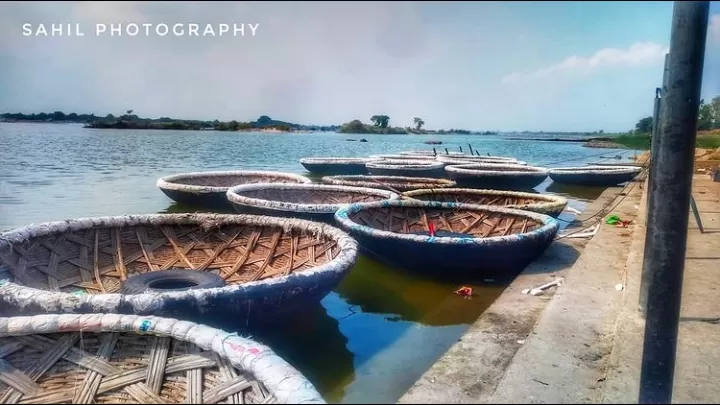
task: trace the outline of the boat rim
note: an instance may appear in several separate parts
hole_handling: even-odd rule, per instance
[[[630,166],[576,166],[572,167],[558,167],[549,169],[550,174],[621,174],[640,173],[643,169],[642,167]]]
[[[538,203],[520,204],[512,204],[509,206],[522,206],[531,205],[541,207],[563,203],[567,204],[569,200],[562,196],[551,194],[538,194],[518,191],[486,189],[460,188],[440,188],[436,189],[418,189],[402,193],[402,197],[412,197],[420,195],[436,194],[468,194],[503,195],[527,198],[539,200]],[[471,205],[477,204],[465,203]]]
[[[373,160],[396,160],[419,161],[431,161],[435,160],[435,156],[431,155],[411,155],[413,154],[408,155],[398,154],[379,154],[375,155],[370,155],[369,158]]]
[[[0,252],[13,248],[13,245],[26,242],[33,238],[48,236],[54,233],[81,231],[101,227],[107,228],[118,227],[168,224],[179,225],[221,225],[271,226],[285,229],[300,228],[312,234],[325,235],[335,240],[340,249],[337,256],[330,261],[298,273],[292,272],[287,275],[238,284],[231,284],[220,287],[175,291],[132,294],[109,293],[97,294],[102,296],[117,300],[123,297],[144,301],[148,304],[159,295],[174,299],[181,299],[190,296],[194,299],[202,299],[207,295],[215,295],[222,291],[232,292],[257,286],[287,283],[299,277],[306,277],[324,273],[339,273],[350,267],[357,257],[358,251],[357,242],[344,231],[331,225],[308,220],[257,215],[231,214],[190,213],[186,214],[151,214],[77,218],[63,221],[55,221],[29,225],[0,233]],[[45,299],[56,300],[60,296],[73,295],[69,293],[43,290],[18,284],[25,289],[40,291]],[[0,287],[5,283],[12,284],[6,280],[0,280]]]
[[[477,163],[472,164],[454,165],[445,166],[445,170],[452,173],[475,175],[483,175],[487,174],[513,176],[548,175],[549,170],[545,168],[535,166],[511,164]],[[501,169],[503,168],[507,168],[530,169],[528,170],[493,170],[493,168]]]
[[[385,181],[390,184],[422,184],[427,185],[430,189],[433,185],[440,187],[453,186],[457,184],[455,181],[442,178],[419,177],[405,176],[381,175],[335,175],[331,176],[323,176],[321,180],[330,184],[337,184],[333,182],[340,182],[353,183],[353,180],[357,179],[356,184],[375,184],[374,180],[381,181]],[[378,184],[380,187],[382,184]]]
[[[392,160],[391,161],[385,160],[379,160],[366,163],[366,168],[387,169],[416,169],[420,170],[435,169],[441,169],[445,167],[444,163],[436,161],[414,161]]]
[[[375,195],[384,199],[395,199],[399,198],[398,194],[391,191],[366,187],[351,186],[328,184],[304,184],[282,183],[254,183],[231,187],[226,194],[229,201],[235,204],[266,209],[281,211],[289,211],[307,213],[333,213],[339,209],[351,203],[341,204],[305,204],[279,201],[261,198],[257,198],[249,197],[238,194],[244,191],[250,191],[270,189],[303,190],[309,190],[343,192],[353,193],[367,195]]]
[[[374,160],[376,160],[372,158],[358,157],[309,157],[305,158],[302,158],[299,160],[301,164],[364,164]]]
[[[556,219],[548,215],[518,209],[493,206],[446,202],[409,200],[389,200],[377,202],[352,204],[335,212],[335,220],[349,230],[358,232],[378,238],[383,239],[403,240],[416,243],[482,245],[513,241],[523,238],[539,236],[546,233],[557,231],[559,223]],[[382,208],[390,208],[392,207],[408,207],[444,209],[464,209],[474,211],[490,211],[503,214],[510,214],[532,219],[541,223],[540,227],[532,231],[519,234],[481,238],[474,237],[470,238],[428,236],[409,234],[404,234],[387,231],[360,224],[351,220],[348,216],[365,209]]]
[[[195,193],[215,193],[227,191],[229,187],[207,186],[176,183],[175,180],[204,177],[248,176],[256,175],[261,176],[270,176],[283,177],[297,180],[301,184],[311,183],[310,179],[304,176],[291,173],[275,171],[251,170],[238,170],[236,171],[217,171],[189,172],[174,174],[159,178],[156,183],[156,187],[167,190],[179,191]]]
[[[516,165],[527,166],[529,162],[517,160],[484,159],[486,158],[474,159],[476,160],[463,158],[464,159],[457,159],[450,157],[438,157],[437,160],[444,163],[448,165],[452,165],[456,166],[460,165],[479,164],[493,164],[512,165]]]
[[[498,160],[510,162],[518,161],[518,159],[513,157],[500,156],[490,155],[469,155],[465,154],[453,155],[439,154],[435,157],[440,158],[454,159],[461,160],[485,159],[490,160]]]

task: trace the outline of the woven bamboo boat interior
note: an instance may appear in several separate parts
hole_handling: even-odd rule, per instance
[[[368,202],[379,201],[388,198],[385,196],[360,192],[314,189],[304,189],[290,188],[288,189],[266,189],[246,190],[239,193],[243,197],[265,200],[302,204],[344,204]]]
[[[67,332],[61,333],[0,338],[0,403],[46,404],[51,403],[135,403],[139,404],[222,403],[236,404],[249,403],[278,403],[262,384],[250,374],[236,369],[228,362],[213,352],[204,351],[192,344],[170,338],[128,333],[99,333]]]
[[[524,197],[501,195],[466,193],[446,193],[439,192],[412,196],[412,198],[427,201],[434,201],[473,204],[478,205],[493,205],[497,206],[524,205],[543,203],[548,201],[537,199]]]
[[[295,228],[284,230],[280,227],[243,225],[226,225],[219,227],[192,225],[167,225],[163,226],[140,226],[117,228],[97,228],[73,232],[59,233],[33,238],[22,244],[14,245],[11,250],[0,252],[0,279],[7,278],[16,283],[30,287],[53,291],[74,292],[81,290],[91,294],[120,292],[123,282],[129,275],[173,268],[212,272],[222,277],[229,284],[239,284],[303,271],[330,261],[339,254],[340,249],[335,240],[325,236],[315,236]]]
[[[501,236],[527,232],[540,228],[543,224],[528,217],[487,211],[481,211],[421,208],[411,207],[391,207],[387,208],[377,208],[361,210],[350,215],[350,219],[354,222],[380,230],[403,234],[429,232],[429,224],[432,222],[436,232],[441,231],[465,234],[478,238]]]
[[[269,174],[257,175],[259,174],[245,174],[241,175],[229,175],[207,176],[190,177],[173,180],[172,183],[197,186],[220,187],[230,187],[243,184],[266,183],[298,183],[300,182],[288,176],[276,176]]]

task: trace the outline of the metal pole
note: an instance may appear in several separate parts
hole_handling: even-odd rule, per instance
[[[668,81],[669,58],[670,54],[665,54],[665,60],[661,91],[658,100],[657,88],[656,92],[655,106],[657,113],[657,125],[654,126],[651,138],[650,164],[649,171],[647,197],[646,224],[646,234],[643,265],[641,277],[639,300],[639,308],[642,315],[644,315],[647,304],[647,300],[648,288],[652,274],[651,262],[647,259],[653,254],[649,249],[649,242],[648,235],[653,235],[656,221],[654,217],[654,196],[658,185],[656,171],[657,173],[656,157],[658,156],[661,145],[663,120],[665,116],[665,104],[662,99],[663,95],[667,93]]]
[[[644,341],[640,383],[639,404],[671,403],[686,245],[697,124],[709,12],[709,1],[675,1],[674,6],[671,35],[667,93],[663,97],[662,142],[656,157],[656,184],[653,207],[655,224],[653,232],[646,237],[651,255],[645,258],[653,272],[648,288]]]
[[[662,88],[656,88],[654,101],[653,118],[652,130],[650,135],[651,143],[657,139],[657,135],[658,131],[660,116],[660,108],[661,100]]]

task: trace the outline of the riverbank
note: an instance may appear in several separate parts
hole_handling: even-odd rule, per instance
[[[581,255],[571,268],[556,274],[565,276],[564,283],[550,296],[521,295],[520,291],[548,280],[539,278],[532,283],[526,281],[533,268],[528,268],[477,321],[466,335],[441,358],[399,402],[467,403],[637,403],[643,342],[644,322],[637,309],[646,227],[646,182],[641,182],[622,196],[612,213],[634,221],[628,228],[617,228],[602,223],[599,232],[586,245]],[[715,366],[720,360],[720,353],[715,349],[720,343],[717,327],[720,305],[715,298],[720,285],[720,274],[716,270],[719,258],[720,183],[712,182],[707,174],[695,174],[693,181],[693,192],[705,230],[703,234],[690,216],[673,399],[673,403],[704,403],[716,401],[720,394],[720,388],[715,382],[720,376],[720,371]],[[512,320],[511,327],[494,328],[493,319]],[[603,195],[616,192],[609,189]]]
[[[631,135],[623,135],[613,138],[612,141],[613,148],[625,148],[649,150],[651,145],[651,139],[649,134],[635,134]],[[699,148],[711,149],[720,148],[720,130],[715,130],[711,131],[698,131],[696,138],[696,147]],[[596,147],[604,147],[602,146],[593,146]]]
[[[471,327],[466,334],[429,369],[401,399],[398,403],[509,403],[501,399],[493,400],[496,391],[517,359],[520,352],[528,344],[530,337],[537,333],[536,324],[555,298],[552,290],[541,296],[524,295],[520,291],[552,281],[557,277],[566,277],[567,281],[555,294],[577,288],[574,284],[580,284],[590,300],[598,297],[590,288],[593,278],[577,280],[573,273],[580,273],[583,278],[595,263],[608,263],[607,258],[622,254],[627,244],[619,242],[627,239],[628,229],[614,228],[602,224],[603,229],[592,240],[567,238],[553,243],[541,257],[525,269]],[[630,218],[639,199],[639,186],[628,197],[620,195],[621,187],[613,187],[605,190],[597,199],[586,207],[579,220],[589,217],[608,205],[612,207],[623,197],[622,203],[611,213],[617,213],[624,218]],[[530,378],[523,381],[525,388],[518,388],[523,394],[510,403],[525,403],[533,397],[532,390],[544,386],[546,377],[538,375],[535,382]],[[561,346],[544,346],[547,357],[562,356],[565,348]],[[567,325],[559,325],[558,333],[568,333]],[[522,363],[526,367],[533,369],[533,363]],[[585,228],[577,224],[573,230]],[[548,347],[557,347],[557,350],[548,350]],[[608,262],[615,265],[614,259]]]

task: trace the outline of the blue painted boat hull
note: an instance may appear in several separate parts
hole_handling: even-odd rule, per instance
[[[633,180],[639,173],[614,173],[610,174],[600,173],[552,173],[548,176],[555,182],[561,184],[592,186],[600,186],[609,187],[614,186]]]

